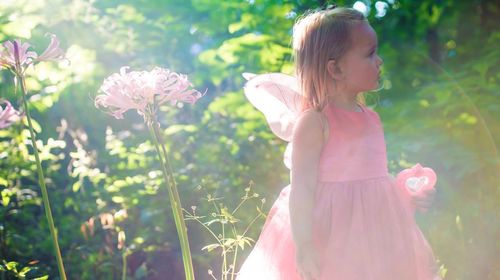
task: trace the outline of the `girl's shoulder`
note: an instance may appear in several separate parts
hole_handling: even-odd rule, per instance
[[[294,132],[295,138],[298,134],[305,135],[308,137],[317,137],[322,139],[323,141],[328,138],[328,121],[326,116],[324,112],[318,111],[313,109],[309,109],[300,113],[295,124],[294,128]]]
[[[365,105],[362,105],[368,117],[368,119],[371,119],[376,125],[381,127],[383,126],[382,121],[380,117],[379,113],[372,108]]]
[[[367,112],[375,117],[380,120],[380,118],[379,113],[372,108],[368,107],[365,106]]]

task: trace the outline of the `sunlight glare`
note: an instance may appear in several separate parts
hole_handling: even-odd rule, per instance
[[[353,8],[359,11],[365,15],[366,16],[368,16],[369,12],[369,8],[366,4],[361,1],[356,1],[353,6]]]
[[[376,13],[375,17],[380,18],[385,16],[387,12],[388,4],[386,2],[378,1],[375,3]]]

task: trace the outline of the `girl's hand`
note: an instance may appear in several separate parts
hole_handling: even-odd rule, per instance
[[[423,190],[416,195],[412,195],[412,202],[414,206],[422,212],[427,212],[427,211],[430,207],[435,197],[436,190],[433,188],[429,188],[431,189],[427,189]]]
[[[319,257],[315,250],[311,247],[312,248],[306,248],[301,250],[299,249],[296,256],[296,263],[298,272],[303,280],[319,280],[320,272],[319,261]]]

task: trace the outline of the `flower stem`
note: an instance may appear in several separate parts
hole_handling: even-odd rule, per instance
[[[122,254],[122,280],[126,280],[127,276],[127,252],[124,248],[124,250]]]
[[[34,131],[28,106],[27,96],[27,92],[25,82],[23,75],[18,75],[19,80],[21,87],[23,103],[28,123],[28,127],[30,134],[34,152],[36,163],[38,175],[38,179],[41,189],[44,208],[50,231],[53,243],[56,256],[59,273],[61,280],[67,280],[66,275],[62,258],[57,238],[57,229],[55,228],[49,201],[48,192],[45,184],[45,180],[36,142],[36,136]]]
[[[231,280],[234,280],[236,265],[236,263],[238,252],[239,243],[236,243],[235,247],[235,251],[234,253],[232,267],[231,276]],[[236,228],[234,225],[231,225],[233,233],[234,236],[237,241],[238,242],[239,242],[239,238],[237,233]]]
[[[159,129],[159,125],[155,118],[151,118],[152,120],[149,126],[153,140],[160,162],[167,187],[175,223],[181,246],[181,248],[186,280],[194,280],[194,273],[187,231],[182,210],[180,197],[177,189],[176,182],[173,176],[173,172]]]

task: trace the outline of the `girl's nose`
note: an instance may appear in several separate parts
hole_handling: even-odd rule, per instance
[[[383,61],[381,57],[379,56],[377,56],[379,61],[379,65],[382,65],[383,63]]]

